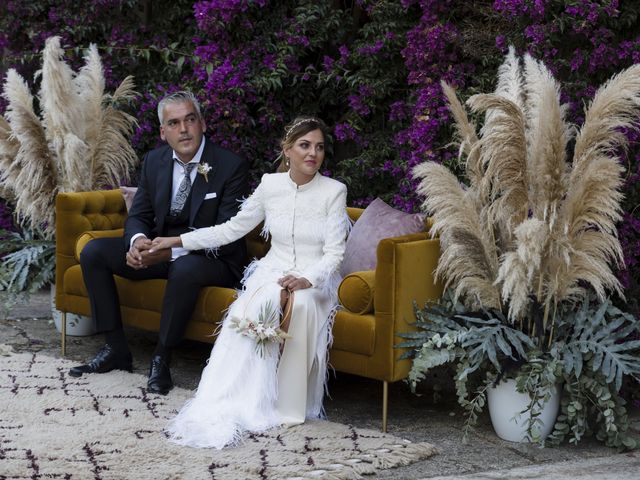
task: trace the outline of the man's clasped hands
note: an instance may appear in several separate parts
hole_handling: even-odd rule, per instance
[[[152,240],[145,237],[137,237],[126,255],[126,261],[127,265],[136,270],[142,269],[159,263],[171,261],[172,253],[171,248],[155,249],[151,252],[149,251],[152,247]]]
[[[136,238],[126,256],[126,264],[137,270],[149,267],[158,263],[167,262],[171,261],[172,255],[172,247],[182,245],[178,237],[158,237],[153,240],[143,237]],[[289,291],[293,291],[310,288],[312,285],[306,278],[288,274],[278,280],[278,284],[284,289]]]

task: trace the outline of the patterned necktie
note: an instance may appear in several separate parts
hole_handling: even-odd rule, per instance
[[[181,212],[189,195],[192,185],[190,174],[197,164],[193,163],[182,164],[176,160],[180,166],[182,166],[184,170],[184,177],[180,185],[177,193],[171,204],[170,211],[170,216],[178,216]]]

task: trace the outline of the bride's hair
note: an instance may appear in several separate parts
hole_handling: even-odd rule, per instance
[[[319,118],[308,116],[302,116],[296,118],[289,124],[285,127],[285,134],[280,143],[281,148],[281,152],[278,158],[280,162],[276,172],[284,172],[288,171],[288,167],[284,153],[284,149],[292,147],[295,144],[296,140],[310,132],[319,129],[321,130],[325,142],[327,141],[328,133],[328,128],[324,122]]]

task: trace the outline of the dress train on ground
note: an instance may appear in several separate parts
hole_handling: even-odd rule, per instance
[[[266,305],[279,307],[281,287],[274,281],[260,282],[261,275],[256,271],[247,282],[247,286],[228,311],[195,395],[170,422],[166,429],[172,442],[193,447],[221,448],[240,443],[245,432],[260,432],[281,425],[289,426],[303,423],[306,418],[322,417],[322,401],[324,390],[328,342],[328,317],[326,313],[331,309],[330,301],[319,289],[311,288],[295,292],[288,338],[280,355],[280,345],[274,342],[267,344],[262,356],[256,347],[256,341],[236,331],[231,324],[231,318],[242,316],[255,318]],[[277,272],[277,278],[284,276],[284,272]]]

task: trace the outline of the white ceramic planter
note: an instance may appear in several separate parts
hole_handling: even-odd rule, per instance
[[[96,332],[95,325],[91,317],[84,316],[71,313],[66,313],[66,334],[72,336],[87,336],[94,335]],[[51,284],[51,311],[55,327],[59,333],[61,331],[61,324],[62,312],[56,309],[55,300],[55,284]]]
[[[530,417],[529,412],[520,413],[528,408],[530,401],[529,395],[517,392],[515,379],[504,380],[496,387],[488,389],[488,403],[491,420],[496,434],[504,440],[515,442],[524,442],[528,441],[526,437],[527,424]],[[546,438],[552,431],[558,414],[560,402],[560,391],[557,385],[554,392],[549,400],[544,406],[540,418],[542,426],[536,433],[542,438]]]

